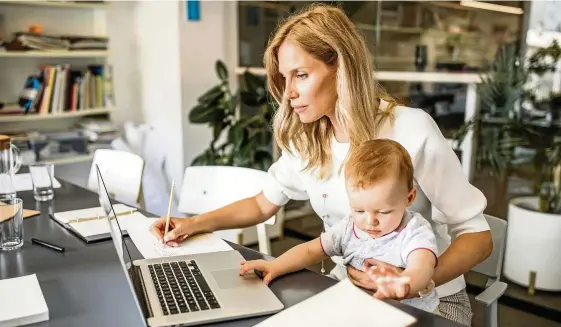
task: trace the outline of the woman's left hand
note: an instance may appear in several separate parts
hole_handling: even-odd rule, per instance
[[[375,282],[377,286],[377,290],[373,297],[380,299],[396,299],[400,300],[406,298],[410,291],[409,278],[402,275],[402,269],[394,266],[385,262],[372,259],[367,259],[364,264],[364,270],[371,280]]]

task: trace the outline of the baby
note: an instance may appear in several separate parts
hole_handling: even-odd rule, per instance
[[[410,156],[400,144],[391,140],[379,139],[365,142],[352,151],[345,166],[346,189],[351,207],[352,213],[319,237],[309,242],[294,247],[273,261],[256,260],[241,263],[241,275],[253,269],[261,271],[266,284],[278,276],[303,269],[332,256],[342,256],[345,265],[350,265],[366,272],[377,281],[378,288],[375,297],[383,298],[391,294],[399,298],[403,298],[402,302],[430,312],[438,312],[437,308],[439,303],[432,278],[437,261],[437,246],[435,236],[429,223],[420,214],[407,209],[416,199],[416,190],[413,186],[413,168]],[[364,261],[371,258],[405,269],[400,274],[392,273],[381,264],[377,267],[368,267]]]

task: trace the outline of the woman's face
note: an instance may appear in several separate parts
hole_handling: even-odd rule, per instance
[[[302,123],[308,123],[313,122],[326,115],[333,116],[335,105],[337,99],[336,82],[336,68],[328,65],[317,59],[287,39],[281,44],[278,54],[279,70],[285,81],[285,94],[291,107],[299,116]]]

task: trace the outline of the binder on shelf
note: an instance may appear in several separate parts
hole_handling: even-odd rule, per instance
[[[55,213],[51,216],[55,221],[88,244],[89,243],[106,240],[111,238],[110,231],[110,227],[107,221],[102,207],[82,209]],[[145,216],[138,212],[136,208],[121,204],[117,204],[113,206],[116,216],[111,219],[117,219],[119,224],[125,235],[129,235],[126,231],[127,227],[141,219],[147,219]]]

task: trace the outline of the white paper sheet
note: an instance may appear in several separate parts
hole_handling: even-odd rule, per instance
[[[0,280],[0,326],[3,327],[25,325],[48,320],[49,314],[48,308],[38,281],[36,275],[32,275]]]
[[[142,255],[147,259],[163,257],[215,252],[233,250],[227,243],[212,233],[196,235],[185,240],[177,247],[172,247],[168,245],[164,246],[150,231],[150,227],[156,219],[152,218],[143,221],[132,226],[127,230],[130,237]]]
[[[358,327],[367,326],[402,327],[409,326],[416,322],[416,318],[382,301],[375,299],[353,285],[349,280],[345,279],[332,287],[298,304],[280,312],[256,326],[263,327],[283,327],[296,325],[303,326],[354,326]]]
[[[29,173],[23,173],[21,174],[16,174],[13,179],[15,188],[17,192],[33,190],[33,186],[31,176]],[[56,188],[60,188],[61,184],[59,182],[55,177],[53,180],[53,187]]]

